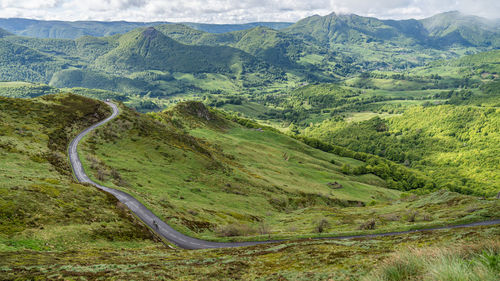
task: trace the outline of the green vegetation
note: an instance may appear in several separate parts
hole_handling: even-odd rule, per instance
[[[0,82],[0,95],[4,97],[19,98],[32,98],[44,95],[51,94],[56,94],[60,92],[60,90],[49,86],[44,84],[40,84],[23,82]]]
[[[430,250],[420,250],[421,255],[435,253],[452,254],[451,259],[453,265],[450,269],[476,268],[477,271],[460,272],[466,277],[479,273],[486,280],[487,274],[495,273],[495,256],[498,257],[498,244],[494,242],[500,239],[499,227],[477,227],[470,229],[458,229],[424,233],[416,233],[394,237],[382,237],[375,239],[366,239],[317,241],[307,240],[240,248],[216,249],[191,251],[181,250],[171,250],[161,246],[148,246],[138,249],[124,249],[102,248],[97,250],[84,248],[77,251],[39,252],[35,251],[25,252],[0,253],[0,279],[17,279],[21,280],[54,278],[67,279],[102,279],[157,280],[167,279],[188,280],[196,279],[201,280],[274,280],[278,279],[297,280],[374,280],[379,274],[385,264],[392,264],[409,248],[423,247]],[[434,261],[432,266],[409,276],[415,279],[384,279],[388,280],[422,280],[420,274],[440,274],[445,273],[444,263],[449,255],[443,257],[442,263],[439,258],[427,255],[429,262]],[[437,271],[424,272],[431,268]],[[444,250],[433,250],[440,247]],[[456,260],[462,257],[466,260]]]
[[[13,252],[29,250],[34,251],[66,251],[84,248],[117,247],[134,248],[153,244],[148,230],[139,224],[123,205],[117,203],[116,199],[99,191],[92,187],[75,183],[72,179],[72,172],[66,157],[68,141],[84,128],[107,116],[110,112],[107,106],[94,100],[73,95],[47,95],[36,99],[22,99],[0,98],[0,172],[3,176],[0,179],[0,252],[9,255]]]
[[[299,233],[311,233],[313,228],[312,222],[318,215],[314,208],[324,208],[325,215],[331,207],[340,206],[363,205],[372,200],[369,190],[376,191],[374,199],[384,201],[391,200],[398,197],[398,192],[383,188],[384,182],[369,174],[362,177],[343,175],[340,170],[340,165],[347,162],[356,167],[360,162],[340,157],[309,148],[297,141],[275,132],[244,128],[223,118],[218,113],[209,111],[200,103],[182,104],[167,112],[150,115],[136,115],[125,108],[116,122],[100,130],[88,140],[83,148],[85,164],[98,180],[104,184],[122,189],[136,196],[159,215],[186,233],[205,238],[213,238],[219,226],[234,224],[246,224],[256,228],[262,224],[271,225],[277,235],[293,235]],[[282,217],[285,209],[297,224],[296,230],[290,230],[289,220]],[[328,182],[339,182],[344,188],[335,190],[328,186]],[[302,215],[306,209],[311,209],[311,215]],[[191,134],[184,133],[187,128]],[[220,205],[213,202],[225,202]]]
[[[0,19],[0,28],[6,29],[17,35],[22,36],[42,38],[75,39],[85,36],[92,36],[99,37],[125,33],[137,28],[167,24],[167,22],[138,22],[116,21],[112,22],[92,21],[49,21],[18,18],[8,18],[6,19]],[[260,22],[241,24],[210,24],[190,23],[182,23],[197,30],[214,33],[222,33],[248,29],[258,26],[262,26],[277,29],[281,29],[291,25],[291,23],[281,22]]]
[[[425,107],[412,107],[400,116],[393,117],[388,119],[375,118],[357,123],[348,123],[341,121],[325,121],[304,131],[305,135],[321,139],[330,143],[346,147],[352,150],[374,154],[422,171],[435,181],[438,187],[462,192],[488,196],[496,195],[500,181],[498,170],[498,158],[495,151],[499,151],[500,136],[498,130],[500,119],[500,110],[493,108],[487,108],[464,106],[441,105]]]
[[[365,280],[469,280],[496,280],[500,273],[500,244],[493,242],[487,242],[476,245],[472,245],[462,246],[458,248],[454,247],[427,248],[421,249],[414,248],[404,252],[396,252],[392,257],[385,261],[383,265],[372,274],[365,277]]]
[[[300,40],[282,32],[264,27],[256,27],[251,29],[220,34],[204,32],[192,29],[184,25],[163,25],[156,28],[167,36],[186,44],[197,45],[220,46],[227,46],[234,47],[260,58],[271,64],[288,68],[293,67],[298,67],[293,63],[296,61],[308,51],[314,51],[314,49],[307,46]]]
[[[343,233],[358,233],[366,231],[359,227],[371,219],[375,219],[375,231],[399,230],[479,220],[500,216],[496,200],[479,201],[475,198],[452,193],[439,192],[408,199],[398,191],[385,188],[434,190],[433,182],[416,172],[386,160],[336,147],[322,152],[284,135],[271,128],[261,127],[256,123],[205,108],[201,103],[182,103],[168,111],[146,115],[138,115],[123,107],[117,120],[99,129],[87,139],[83,148],[84,164],[97,182],[129,192],[177,229],[189,235],[205,239],[228,240],[224,237],[238,236],[237,240],[302,237],[337,235]],[[410,210],[415,212],[412,221],[405,218]],[[307,144],[316,147],[315,143],[305,140]],[[475,208],[484,210],[478,213]]]
[[[43,37],[65,37],[102,34],[108,37],[83,36],[77,39],[47,39],[19,37],[0,29],[0,175],[0,224],[0,279],[161,279],[396,280],[456,280],[494,280],[498,273],[498,226],[410,234],[402,236],[335,241],[304,240],[308,238],[400,231],[496,219],[500,218],[499,175],[500,127],[499,32],[497,23],[452,12],[421,20],[393,21],[349,15],[312,16],[293,24],[258,23],[245,25],[155,24],[155,28],[140,23],[42,22],[17,19],[0,21],[0,25],[15,22],[17,34],[39,34]],[[163,248],[137,219],[112,197],[92,187],[75,183],[67,159],[67,143],[81,130],[110,114],[109,108],[95,99],[112,99],[120,103],[121,113],[116,119],[88,135],[79,148],[85,169],[96,182],[130,193],[177,230],[194,237],[217,241],[291,239],[284,243],[234,249],[213,249],[194,252]]]
[[[238,95],[249,102],[272,103],[271,109],[282,109],[274,102],[274,96],[286,97],[292,90],[305,83],[332,82],[346,81],[346,85],[357,88],[387,90],[454,89],[465,86],[479,86],[479,80],[496,78],[497,51],[471,59],[474,63],[463,61],[453,65],[442,63],[424,66],[438,59],[448,59],[495,49],[497,45],[498,32],[483,20],[452,13],[421,21],[412,20],[406,21],[381,20],[353,15],[334,15],[309,17],[283,29],[275,30],[271,27],[282,28],[288,24],[257,23],[245,25],[252,28],[241,30],[241,26],[213,26],[198,24],[170,24],[152,23],[153,27],[145,27],[143,23],[117,23],[41,22],[18,19],[6,26],[21,34],[40,34],[47,37],[67,37],[69,30],[80,29],[72,35],[108,35],[104,37],[83,36],[76,39],[45,39],[0,35],[0,69],[3,81],[21,81],[42,83],[61,88],[83,87],[122,93],[130,98],[137,107],[141,99],[150,104],[139,109],[156,111],[164,108],[174,100],[206,96],[222,100],[229,95]],[[368,77],[362,76],[380,70],[397,72],[385,77]],[[298,118],[306,120],[286,120],[296,122],[315,122],[323,120],[311,112],[311,118]],[[471,77],[461,75],[463,69],[475,72]],[[223,29],[234,29],[229,32],[219,33]],[[454,76],[440,79],[449,73]]]

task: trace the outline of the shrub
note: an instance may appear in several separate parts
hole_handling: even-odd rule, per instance
[[[263,222],[261,222],[258,227],[258,230],[259,234],[263,235],[268,234],[271,232],[270,226],[267,224]]]
[[[325,230],[329,227],[329,223],[327,219],[326,218],[322,218],[316,223],[315,230],[317,233],[321,233],[325,232]]]
[[[371,219],[367,221],[360,225],[359,228],[361,230],[371,230],[375,229],[376,222],[375,219]]]
[[[254,229],[247,225],[234,223],[233,224],[229,224],[224,226],[220,226],[216,231],[219,236],[224,237],[245,236],[249,235],[254,234],[256,233],[255,229]]]
[[[408,222],[415,222],[417,214],[418,214],[418,212],[411,210],[406,213],[405,218]]]
[[[382,218],[386,220],[387,221],[399,221],[401,219],[400,215],[396,214],[384,214],[386,215],[382,215]]]

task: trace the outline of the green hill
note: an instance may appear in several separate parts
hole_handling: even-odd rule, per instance
[[[149,232],[115,199],[92,187],[74,183],[66,154],[68,142],[81,130],[109,115],[110,111],[103,103],[80,96],[65,94],[26,99],[0,98],[0,173],[0,232],[0,279],[70,279],[87,278],[154,279],[158,277],[218,280],[230,277],[249,279],[285,276],[289,279],[327,279],[341,280],[380,275],[379,262],[404,247],[425,245],[439,247],[450,244],[467,250],[467,257],[457,254],[452,256],[474,261],[488,259],[496,244],[483,241],[498,241],[498,227],[492,226],[425,232],[376,239],[322,240],[297,239],[303,237],[382,232],[499,218],[499,200],[477,198],[443,190],[424,195],[409,194],[384,188],[385,182],[371,174],[350,175],[343,172],[345,165],[355,168],[363,166],[363,162],[314,149],[273,130],[250,121],[207,108],[200,103],[182,103],[168,111],[152,114],[141,114],[122,106],[120,116],[90,135],[79,149],[87,170],[98,181],[131,193],[176,228],[190,235],[217,240],[292,238],[286,242],[239,248],[211,249],[196,251],[173,249],[152,240]],[[331,271],[332,259],[344,270]],[[30,91],[39,90],[34,85],[24,85]],[[487,276],[495,276],[492,268]],[[430,249],[433,258],[437,251]],[[420,271],[411,273],[419,277]]]
[[[401,27],[393,23],[389,24],[381,20],[375,18],[363,17],[351,14],[349,15],[338,15],[334,13],[326,16],[314,16],[306,18],[287,28],[283,31],[290,34],[301,37],[308,41],[315,42],[323,46],[331,46],[336,43],[368,43],[374,41],[379,41],[381,42],[385,40],[396,41],[404,43],[413,37],[419,38],[423,36],[423,29],[419,28],[418,24],[414,26],[414,30],[408,33],[412,36],[407,36],[407,34],[400,31],[397,27]],[[408,24],[399,24],[402,26],[408,26]],[[415,43],[413,40],[407,43]]]
[[[264,66],[250,56],[233,48],[183,45],[175,41],[153,28],[138,29],[121,36],[118,40],[118,46],[103,56],[97,59],[95,66],[111,72],[130,72],[146,70],[157,70],[196,73],[206,72],[227,73],[239,74],[243,71],[253,72]]]
[[[122,107],[123,112],[115,123],[100,130],[88,140],[84,147],[85,164],[98,181],[134,194],[157,214],[166,219],[181,231],[201,238],[214,239],[219,236],[224,237],[227,229],[236,227],[236,236],[257,236],[265,234],[255,230],[262,225],[272,226],[274,235],[312,234],[314,228],[313,221],[325,211],[331,208],[365,204],[373,199],[372,195],[382,201],[397,197],[398,191],[383,188],[385,182],[372,175],[356,177],[343,175],[340,171],[341,162],[359,166],[359,161],[346,159],[310,148],[293,139],[272,131],[247,128],[227,120],[221,113],[209,110],[200,103],[183,103],[169,111],[152,115],[137,115]],[[344,187],[336,190],[329,187],[328,182],[338,182]],[[293,221],[297,228],[291,231],[286,221]],[[212,202],[225,202],[216,205]],[[135,159],[132,163],[126,159]]]
[[[417,44],[428,47],[443,48],[453,45],[484,47],[498,47],[499,30],[497,25],[492,21],[478,17],[464,15],[457,12],[449,12],[436,15],[419,21],[415,20],[382,20],[354,15],[338,15],[334,13],[326,16],[314,16],[306,18],[283,30],[288,33],[299,36],[307,40],[326,46],[330,46],[336,43],[362,43],[390,41],[400,45]]]
[[[155,28],[163,33],[183,43],[188,44],[215,46],[230,46],[241,50],[260,58],[269,63],[281,66],[289,66],[299,58],[307,48],[304,42],[298,39],[279,31],[265,27],[256,27],[251,29],[218,34],[209,33],[196,30],[183,25],[162,25]]]
[[[48,95],[33,99],[16,99],[0,97],[0,170],[2,175],[0,182],[0,252],[27,251],[64,251],[83,248],[92,249],[117,246],[125,248],[152,245],[147,229],[134,222],[133,217],[113,198],[89,186],[75,183],[72,177],[72,171],[67,160],[67,147],[71,139],[83,129],[108,115],[110,111],[108,107],[102,103],[91,99],[73,95]]]
[[[440,188],[448,188],[454,190],[488,196],[496,195],[499,191],[500,181],[497,169],[498,163],[495,151],[499,150],[500,136],[497,129],[500,118],[500,111],[495,108],[486,108],[467,106],[442,105],[426,107],[412,107],[400,116],[393,117],[386,120],[377,118],[357,123],[350,123],[335,121],[326,121],[316,126],[306,129],[305,134],[314,137],[355,150],[378,155],[422,171],[435,180]]]
[[[492,47],[496,48],[500,47],[500,31],[498,25],[493,21],[474,16],[465,15],[458,12],[447,12],[424,19],[420,21],[428,32],[433,44],[443,46],[458,44],[468,46],[477,46]]]
[[[64,64],[64,62],[48,54],[43,53],[37,50],[5,40],[0,39],[0,57],[2,58],[0,61],[0,68],[1,72],[0,77],[0,81],[21,81],[42,82],[46,82],[56,70],[62,68]]]
[[[20,18],[5,18],[0,20],[0,27],[13,33],[20,36],[42,38],[65,39],[75,39],[86,36],[91,36],[100,37],[126,33],[134,29],[173,23],[163,22],[137,22],[115,21],[108,22],[104,21],[55,21],[39,20]],[[281,29],[292,24],[285,22],[258,22],[242,24],[207,24],[186,22],[182,24],[201,31],[213,33],[223,33],[253,28],[258,26],[262,26],[277,29]]]

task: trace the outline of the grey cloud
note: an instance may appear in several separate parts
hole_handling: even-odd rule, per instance
[[[116,20],[139,21],[188,21],[218,23],[227,23],[257,21],[295,21],[314,14],[326,15],[332,12],[341,13],[353,13],[365,16],[371,16],[383,18],[422,18],[446,11],[458,10],[464,13],[494,18],[500,14],[500,0],[373,0],[369,1],[363,0],[244,0],[237,1],[231,0],[89,0],[50,0],[46,1],[30,0],[0,0],[0,17],[23,17],[43,19],[82,20]]]

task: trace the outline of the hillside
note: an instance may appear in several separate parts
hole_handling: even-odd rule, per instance
[[[0,19],[0,28],[7,30],[16,35],[23,36],[41,38],[66,39],[76,39],[85,36],[101,37],[106,36],[111,36],[117,34],[123,34],[137,28],[155,26],[166,24],[174,24],[166,22],[136,22],[116,21],[112,22],[98,21],[49,21],[19,18],[10,18],[6,19]],[[213,33],[222,33],[248,29],[260,26],[276,29],[280,29],[290,25],[293,23],[279,22],[258,22],[243,24],[211,24],[191,23],[187,22],[182,24],[198,30]]]
[[[487,108],[463,106],[444,105],[425,107],[411,107],[400,116],[392,117],[386,120],[375,118],[367,121],[348,123],[340,121],[326,121],[306,130],[304,134],[355,150],[378,155],[422,171],[437,181],[440,187],[488,196],[496,195],[499,191],[500,179],[497,171],[498,159],[494,154],[498,149],[499,138],[498,129],[500,117],[500,111],[495,108]]]
[[[110,110],[100,102],[68,93],[28,99],[0,98],[0,169],[6,176],[0,179],[0,279],[89,278],[155,279],[159,276],[194,279],[247,278],[285,276],[290,279],[308,278],[342,280],[364,276],[369,279],[384,273],[385,264],[380,264],[380,260],[393,260],[392,253],[403,254],[407,246],[443,247],[451,244],[469,249],[466,257],[459,251],[453,255],[473,261],[489,258],[485,251],[495,251],[495,244],[484,242],[498,240],[498,227],[489,226],[415,233],[400,236],[345,240],[296,240],[306,237],[401,230],[499,218],[498,200],[476,198],[447,191],[439,191],[424,195],[410,194],[384,188],[385,182],[372,174],[350,175],[342,172],[346,165],[356,168],[364,164],[360,161],[317,150],[266,127],[259,128],[256,123],[204,107],[201,103],[182,103],[168,111],[152,114],[140,114],[121,106],[121,115],[88,138],[80,151],[86,163],[86,170],[91,172],[97,181],[129,192],[179,230],[190,235],[215,240],[235,240],[289,238],[293,241],[243,248],[211,249],[196,251],[170,249],[152,239],[149,232],[115,199],[89,186],[74,183],[65,153],[68,143],[78,132],[108,115]],[[44,86],[22,85],[35,92]],[[339,271],[332,271],[332,266],[346,268]],[[296,267],[297,259],[301,259],[301,267]]]
[[[223,227],[245,227],[256,230],[260,225],[272,226],[279,234],[310,233],[314,227],[311,220],[322,213],[321,209],[360,204],[373,200],[361,190],[374,190],[374,196],[380,200],[387,200],[396,196],[398,192],[382,188],[384,182],[369,174],[358,178],[346,176],[340,173],[340,163],[347,161],[357,166],[357,161],[341,158],[308,148],[294,140],[273,132],[245,128],[227,120],[198,103],[187,103],[178,106],[170,111],[149,116],[137,116],[125,108],[116,123],[98,131],[96,136],[88,140],[85,151],[86,164],[94,174],[97,180],[136,195],[159,215],[165,218],[177,228],[186,233],[204,238],[214,238],[214,234],[223,233]],[[326,183],[337,181],[345,187],[338,190],[332,190]],[[285,222],[291,219],[296,222],[296,230],[290,230]],[[252,229],[249,233],[236,233],[236,235],[260,235],[268,233],[254,233]],[[312,212],[305,216],[299,216],[307,208]],[[116,180],[112,174],[118,174],[122,182]],[[183,135],[182,130],[190,130],[190,135]],[[135,159],[135,165],[124,159]],[[257,151],[267,158],[262,161]],[[139,169],[145,177],[137,177]],[[334,158],[339,164],[329,163]],[[226,202],[223,204],[213,204],[213,202]],[[162,140],[156,136],[167,136]],[[290,214],[281,213],[284,209]]]
[[[494,21],[474,16],[465,15],[458,12],[447,12],[424,19],[420,21],[426,30],[431,38],[432,44],[436,45],[445,46],[456,44],[467,46],[480,46],[497,48],[500,47],[499,30],[499,26]]]
[[[225,115],[205,108],[201,103],[181,103],[169,111],[147,115],[138,115],[122,107],[123,111],[116,121],[97,132],[89,138],[83,148],[84,164],[96,181],[104,185],[123,190],[133,195],[179,231],[203,239],[226,241],[234,236],[239,240],[292,237],[309,237],[330,232],[341,233],[353,233],[366,220],[370,209],[381,216],[396,209],[400,212],[413,208],[403,201],[391,206],[384,203],[398,199],[400,191],[385,188],[385,181],[367,172],[355,175],[344,173],[343,166],[355,167],[364,166],[363,162],[314,149],[298,141],[269,129],[259,129],[250,122]],[[459,209],[445,207],[442,212],[427,222],[433,225],[451,221]],[[382,220],[377,226],[378,231],[411,228],[413,224],[400,221],[387,222]],[[316,224],[323,219],[329,225],[318,230]],[[465,221],[482,214],[476,213],[459,219]],[[485,208],[494,208],[492,202],[485,202]],[[247,127],[228,121],[228,117]],[[425,221],[419,218],[419,225],[426,225]],[[366,209],[366,205],[379,206]]]
[[[42,82],[46,82],[55,71],[63,67],[64,62],[50,55],[30,48],[25,46],[10,42],[6,39],[0,39],[0,57],[2,58],[0,61],[0,67],[1,71],[0,78],[1,81],[19,81]]]
[[[289,67],[303,55],[307,48],[306,44],[298,39],[276,30],[265,27],[257,27],[241,31],[236,31],[227,33],[217,34],[195,30],[184,25],[162,25],[155,28],[172,38],[186,44],[217,46],[230,46],[244,51],[272,64],[285,67]]]
[[[181,44],[175,41],[153,28],[138,29],[121,36],[118,40],[118,46],[103,56],[97,59],[94,66],[112,72],[130,72],[148,70],[157,70],[196,73],[208,72],[223,73],[232,73],[238,76],[242,71],[253,72],[257,72],[258,62],[250,56],[233,48],[221,47],[189,46]]]
[[[149,232],[134,220],[127,210],[120,206],[115,199],[91,187],[75,183],[72,178],[72,171],[66,158],[68,141],[81,130],[108,115],[110,110],[100,102],[90,99],[72,95],[48,95],[34,99],[16,99],[0,97],[0,153],[2,160],[0,164],[1,177],[0,182],[0,252],[9,253],[16,251],[65,251],[85,248],[90,249],[119,246],[127,248],[153,244]]]
[[[465,77],[475,79],[480,79],[489,80],[497,78],[500,72],[500,50],[491,50],[493,51],[483,52],[476,54],[464,56],[456,59],[444,61],[438,61],[430,63],[426,66],[412,70],[411,73],[418,75],[424,75],[437,74],[443,77],[449,76],[452,77]]]

